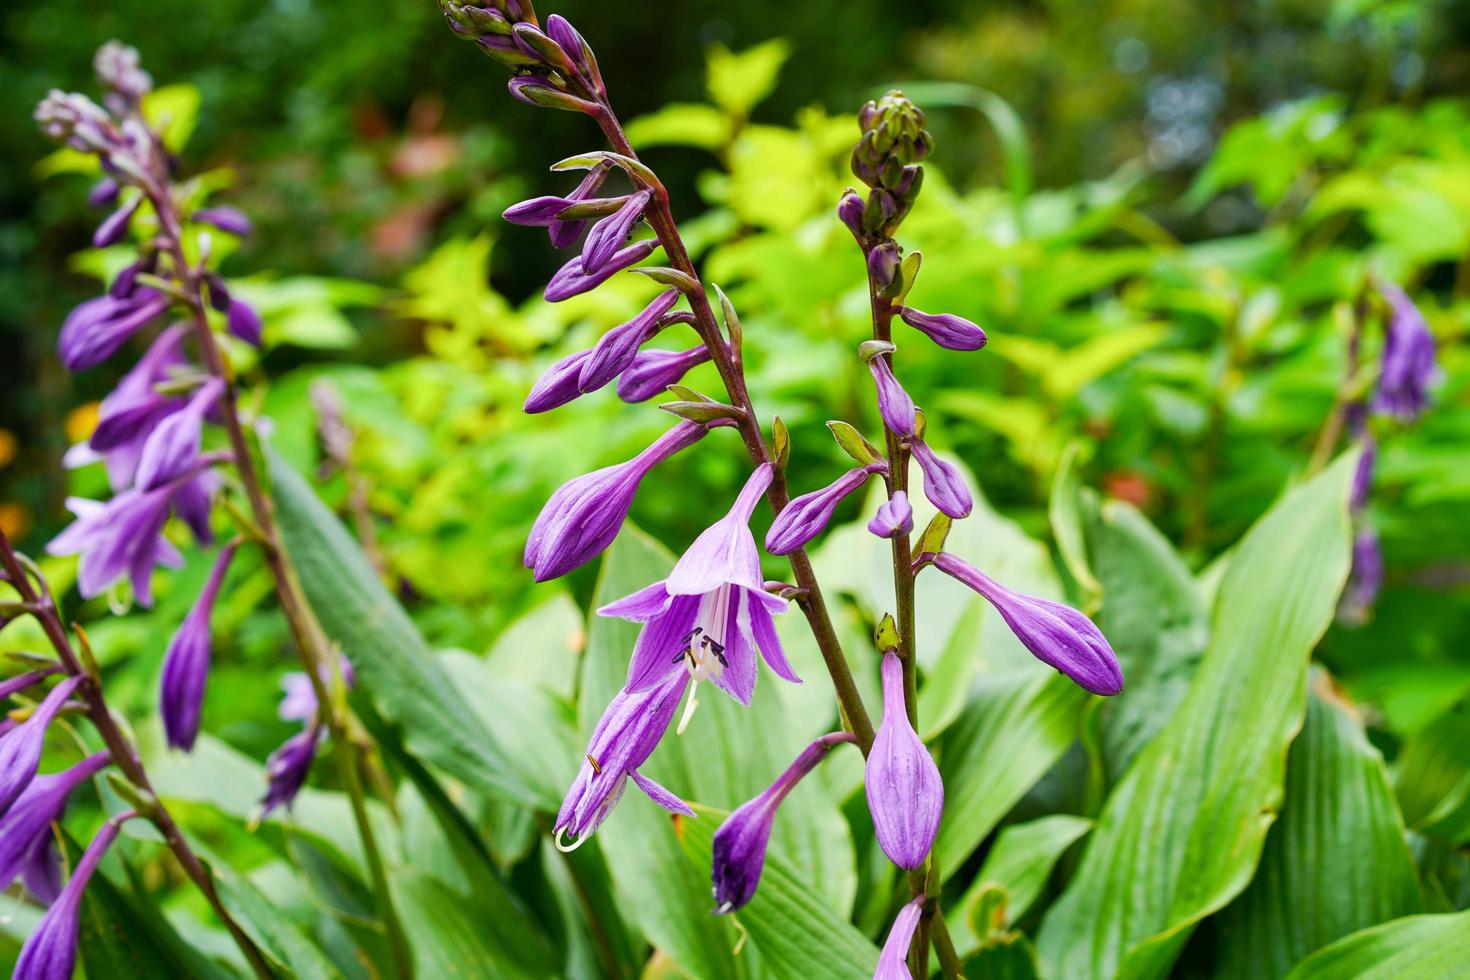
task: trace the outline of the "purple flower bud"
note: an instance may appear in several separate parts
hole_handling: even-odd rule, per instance
[[[901,490],[894,492],[893,496],[882,504],[868,524],[868,529],[876,536],[883,538],[895,538],[908,536],[913,529],[912,510],[906,493]]]
[[[702,344],[686,351],[643,350],[621,374],[616,390],[620,399],[629,403],[643,402],[664,393],[668,386],[680,382],[690,369],[709,360],[711,356],[708,348]]]
[[[232,335],[256,347],[260,347],[262,340],[262,320],[257,311],[249,304],[242,300],[231,297],[227,309],[227,328]]]
[[[1376,440],[1370,435],[1363,435],[1362,440],[1362,450],[1355,473],[1350,493],[1349,506],[1354,513],[1360,512],[1365,508],[1370,496],[1377,453]]]
[[[120,186],[116,180],[110,177],[104,177],[93,186],[89,192],[87,199],[89,205],[96,208],[109,207],[116,203],[120,192]]]
[[[604,93],[603,82],[595,56],[590,46],[568,21],[560,15],[554,14],[546,18],[545,33],[553,39],[570,58],[579,75],[598,93]]]
[[[36,776],[0,819],[0,887],[8,887],[17,877],[25,875],[27,887],[43,901],[54,901],[60,884],[52,879],[54,851],[51,824],[61,819],[71,791],[111,763],[107,752],[99,752],[59,773]]]
[[[616,212],[597,221],[588,236],[582,251],[583,269],[594,274],[610,261],[617,250],[627,239],[635,222],[641,217],[651,197],[650,191],[644,190],[630,195]]]
[[[739,807],[727,817],[714,834],[712,854],[712,880],[716,914],[724,914],[744,906],[755,894],[763,869],[767,847],[776,811],[791,789],[823,760],[834,745],[856,741],[850,733],[838,732],[819,737],[806,747],[768,789]]]
[[[1423,316],[1404,291],[1392,283],[1382,282],[1378,287],[1391,305],[1391,314],[1388,320],[1374,409],[1403,421],[1411,421],[1419,416],[1427,403],[1427,389],[1437,375],[1435,340]]]
[[[612,165],[603,163],[593,167],[566,198],[567,202],[574,203],[590,200],[595,197],[612,169]],[[548,236],[554,248],[567,248],[576,241],[589,223],[585,220],[558,220],[551,221],[548,227]]]
[[[80,682],[80,678],[68,677],[53,688],[34,710],[30,717],[0,738],[0,813],[6,812],[35,777],[40,761],[48,726]]]
[[[994,606],[1012,631],[1035,657],[1063,673],[1089,692],[1107,696],[1118,694],[1123,688],[1123,677],[1115,655],[1107,640],[1089,618],[1077,610],[1055,601],[1013,592],[953,555],[943,552],[933,559],[938,568],[977,592]]]
[[[886,463],[876,462],[866,467],[857,467],[849,470],[828,486],[802,495],[788,502],[776,517],[765,538],[766,550],[773,555],[785,555],[803,547],[826,528],[837,505],[864,484],[873,472],[886,472]]]
[[[542,77],[534,75],[517,75],[510,79],[508,87],[511,95],[518,100],[531,105],[580,112],[590,115],[596,114],[598,108],[596,104],[577,97],[556,86]]]
[[[95,73],[103,86],[123,96],[131,103],[135,103],[152,89],[152,77],[141,68],[141,61],[138,50],[115,40],[111,40],[102,45],[95,54],[93,65]]]
[[[325,732],[324,726],[314,725],[303,730],[285,741],[268,757],[266,769],[268,783],[266,795],[261,800],[261,817],[263,818],[282,806],[290,808],[304,785],[314,760],[318,743]]]
[[[160,333],[144,355],[100,404],[99,421],[89,441],[90,448],[102,454],[124,447],[133,447],[133,456],[141,453],[142,444],[160,420],[185,405],[183,398],[160,395],[154,386],[168,379],[173,371],[186,365],[181,346],[186,332],[183,326],[173,326]],[[122,484],[131,483],[133,468],[129,467]]]
[[[252,222],[241,210],[227,206],[219,206],[201,209],[193,214],[193,221],[208,224],[230,234],[241,237],[248,236],[252,230]]]
[[[138,290],[137,277],[142,273],[150,273],[155,270],[157,262],[157,253],[149,252],[144,254],[136,261],[123,268],[117,275],[109,286],[108,294],[115,300],[129,300]]]
[[[576,399],[582,393],[578,386],[579,379],[582,369],[592,354],[590,350],[576,352],[555,362],[538,380],[528,394],[523,406],[523,411],[529,414],[541,413],[564,405]]]
[[[661,293],[634,318],[614,328],[602,337],[583,364],[578,381],[578,388],[583,393],[601,389],[631,365],[642,344],[658,332],[658,320],[671,309],[681,296],[679,290],[671,288]]]
[[[883,715],[865,766],[866,795],[876,837],[884,853],[899,867],[913,870],[923,864],[936,838],[943,810],[944,789],[937,765],[910,723],[905,704],[902,665],[895,653],[887,652],[882,661]]]
[[[594,289],[615,274],[641,261],[652,253],[658,244],[655,240],[644,240],[628,246],[618,251],[597,271],[590,273],[583,272],[583,259],[580,255],[572,259],[554,274],[544,291],[544,297],[549,302],[559,302]]]
[[[916,437],[910,440],[912,456],[919,465],[923,474],[925,497],[943,513],[956,520],[969,516],[973,508],[973,500],[970,490],[955,467],[940,459],[924,441]]]
[[[52,674],[58,672],[59,666],[25,672],[0,682],[0,701],[36,685]]]
[[[138,289],[131,296],[121,298],[105,295],[82,303],[68,315],[59,335],[58,350],[66,370],[77,372],[96,366],[109,358],[135,333],[167,309],[169,300],[153,289]]]
[[[863,233],[862,218],[864,205],[861,197],[855,191],[849,190],[841,197],[837,210],[837,214],[842,222],[855,237],[861,238]]]
[[[278,717],[284,721],[311,722],[315,717],[319,706],[315,691],[307,674],[303,672],[289,672],[281,680],[284,695],[278,707]],[[355,685],[355,670],[346,656],[339,654],[339,664],[346,687],[351,690]],[[331,682],[327,670],[323,669],[321,680],[325,686]]]
[[[104,823],[78,862],[69,881],[26,940],[17,959],[13,974],[14,980],[70,980],[76,965],[79,908],[84,891],[107,849],[116,838],[121,821],[135,815],[130,813]]]
[[[580,769],[564,799],[553,828],[558,849],[573,850],[595,832],[621,798],[629,778],[663,808],[692,817],[694,811],[666,789],[636,771],[650,756],[667,729],[690,678],[685,671],[671,671],[660,683],[640,692],[620,691],[609,704],[592,735]],[[575,840],[570,846],[562,840],[569,833]]]
[[[153,490],[177,478],[193,466],[199,458],[204,417],[217,404],[224,392],[224,382],[211,376],[195,392],[184,406],[163,419],[144,442],[135,477],[135,486],[142,491]]]
[[[898,381],[886,356],[880,355],[869,358],[868,365],[875,382],[880,413],[885,426],[900,437],[911,437],[915,431],[916,420],[914,403],[906,391]]]
[[[512,224],[530,227],[550,227],[556,222],[558,214],[580,202],[574,198],[544,195],[525,200],[513,205],[502,212],[502,218]]]
[[[631,460],[594,471],[569,481],[558,489],[545,504],[532,527],[524,555],[524,565],[532,569],[537,582],[561,576],[584,564],[603,551],[615,538],[625,519],[641,479],[656,465],[702,438],[708,432],[705,426],[689,422],[680,422]]]
[[[908,968],[906,960],[921,913],[924,900],[921,896],[904,906],[897,915],[883,946],[873,980],[914,980]]]
[[[187,752],[192,751],[200,726],[205,688],[210,668],[211,652],[210,618],[224,575],[235,553],[233,542],[221,550],[203,589],[171,640],[166,653],[162,671],[160,700],[161,712],[168,744]]]
[[[897,243],[889,240],[871,249],[867,256],[867,267],[869,280],[876,289],[881,292],[889,288],[898,272],[901,264],[901,259]]]
[[[103,221],[94,232],[92,243],[95,248],[105,248],[120,242],[126,234],[132,219],[138,210],[143,199],[140,195],[130,203],[118,208]]]
[[[1377,534],[1370,525],[1363,525],[1354,537],[1352,552],[1352,569],[1347,586],[1339,603],[1338,618],[1348,625],[1359,626],[1368,621],[1382,587],[1384,570],[1381,550]]]
[[[909,307],[900,306],[895,310],[904,322],[925,334],[938,345],[947,349],[959,351],[975,351],[985,346],[988,338],[983,329],[966,319],[950,314],[931,315]]]

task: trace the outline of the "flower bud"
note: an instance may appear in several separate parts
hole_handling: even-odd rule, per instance
[[[987,335],[979,326],[963,318],[949,314],[932,315],[906,306],[900,306],[895,310],[905,323],[923,333],[938,345],[947,349],[959,351],[972,351],[981,349],[987,342]]]
[[[582,251],[583,269],[590,274],[601,270],[626,241],[635,222],[641,218],[651,196],[649,191],[643,190],[630,195],[616,212],[597,221],[588,236]]]
[[[887,241],[871,249],[867,256],[867,267],[870,284],[881,294],[886,293],[892,285],[899,270],[901,259],[897,242]]]
[[[1438,375],[1435,340],[1423,315],[1404,291],[1392,283],[1382,282],[1378,288],[1389,302],[1391,311],[1386,327],[1377,391],[1373,401],[1374,410],[1404,421],[1412,421],[1422,413],[1428,401],[1428,388]]]
[[[909,721],[905,703],[902,661],[892,652],[886,652],[882,662],[883,717],[865,766],[866,796],[879,846],[894,864],[912,870],[923,865],[937,835],[943,809],[944,789],[937,765]]]
[[[169,746],[192,752],[200,726],[205,688],[210,669],[211,651],[210,619],[223,579],[236,550],[234,544],[225,546],[217,557],[207,580],[192,609],[182,622],[170,642],[165,655],[161,679],[160,710]]]
[[[241,237],[249,235],[253,229],[250,220],[240,209],[225,206],[200,209],[193,216],[193,221],[211,225],[230,234]]]
[[[226,309],[227,330],[235,337],[259,348],[262,342],[263,330],[261,317],[254,307],[239,298],[231,298]]]
[[[511,78],[508,87],[511,95],[520,101],[536,106],[579,112],[591,115],[596,113],[598,107],[593,103],[577,97],[556,86],[542,77],[534,75],[518,75]]]
[[[642,344],[651,338],[659,329],[658,322],[680,298],[681,294],[677,289],[669,289],[661,293],[634,318],[614,328],[604,335],[583,364],[578,380],[578,389],[583,393],[598,390],[610,382],[631,365]]]
[[[676,384],[695,366],[711,359],[708,347],[701,344],[686,351],[642,350],[626,370],[622,371],[616,390],[619,398],[625,402],[634,403],[645,401],[663,394],[670,385]]]
[[[897,915],[882,948],[873,980],[914,980],[907,966],[907,957],[921,913],[924,900],[921,896],[906,904]]]
[[[916,411],[912,399],[896,378],[886,356],[880,355],[868,358],[868,366],[876,386],[880,415],[886,428],[900,437],[913,437],[916,424]]]
[[[594,289],[615,274],[647,258],[658,246],[658,242],[650,239],[634,243],[618,251],[598,270],[591,272],[584,271],[582,255],[575,257],[560,268],[553,276],[544,290],[544,298],[549,302],[559,302]]]
[[[800,496],[788,502],[775,519],[768,532],[765,540],[766,550],[773,555],[786,555],[803,547],[826,528],[836,507],[841,501],[861,487],[873,472],[886,472],[887,464],[879,461],[864,467],[852,468],[826,487]]]
[[[906,537],[913,530],[912,509],[905,491],[894,491],[892,498],[882,503],[868,525],[868,529],[876,536],[884,538]]]
[[[522,409],[528,414],[537,414],[565,405],[580,396],[579,379],[582,369],[592,352],[586,349],[567,356],[554,363],[539,379],[528,394]]]
[[[106,248],[119,242],[125,237],[132,219],[141,205],[142,197],[138,196],[131,203],[118,208],[101,223],[93,234],[92,243],[95,248]]]
[[[910,440],[912,456],[919,465],[923,474],[925,497],[948,517],[958,520],[968,516],[973,508],[973,499],[970,491],[956,467],[940,459],[922,439],[915,437]]]
[[[0,738],[0,814],[6,812],[36,776],[48,727],[80,682],[80,678],[70,677],[62,681],[48,693],[26,720]]]
[[[862,220],[864,204],[862,198],[853,190],[849,188],[840,199],[837,211],[839,218],[842,222],[855,237],[861,238],[863,234]]]
[[[117,836],[121,822],[137,814],[130,812],[104,823],[78,862],[69,880],[56,900],[42,917],[24,943],[14,967],[13,977],[25,980],[60,980],[71,977],[75,969],[80,906],[84,891],[105,853]]]

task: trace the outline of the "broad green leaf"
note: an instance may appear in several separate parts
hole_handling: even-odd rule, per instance
[[[744,117],[775,88],[780,69],[790,54],[790,43],[783,38],[773,38],[737,53],[720,44],[712,45],[707,54],[707,88],[712,100],[731,115]]]
[[[1415,870],[1381,756],[1367,740],[1360,720],[1330,687],[1329,677],[1316,675],[1303,730],[1292,743],[1287,762],[1285,802],[1278,820],[1269,831],[1257,873],[1250,886],[1213,921],[1219,937],[1216,976],[1251,978],[1280,977],[1308,954],[1356,931],[1422,910]]]
[[[369,698],[385,719],[402,727],[409,752],[495,798],[533,806],[555,808],[560,797],[526,780],[504,746],[493,736],[429,648],[403,609],[387,591],[351,536],[295,470],[273,453],[268,453],[281,531],[286,551],[307,597],[327,636],[338,645],[356,666],[359,696]]]
[[[639,147],[666,145],[690,146],[713,151],[725,145],[733,134],[731,118],[714,107],[702,104],[671,103],[651,113],[632,120],[626,127],[626,135],[632,144]]]
[[[276,966],[299,980],[329,980],[339,975],[331,961],[281,910],[271,903],[247,880],[239,876],[222,862],[217,861],[211,865],[221,900],[249,937]]]
[[[1079,590],[1082,610],[1089,614],[1095,613],[1103,589],[1089,565],[1083,530],[1083,514],[1097,508],[1093,498],[1084,499],[1077,469],[1078,443],[1072,442],[1064,451],[1053,479],[1048,504],[1048,515],[1051,529],[1060,557]]]
[[[1237,548],[1219,590],[1210,644],[1190,689],[1169,722],[1141,752],[1108,799],[1073,880],[1043,922],[1037,944],[1045,973],[1068,977],[1159,977],[1166,973],[1197,923],[1245,889],[1256,864],[1267,830],[1281,804],[1286,748],[1301,724],[1306,698],[1306,672],[1310,653],[1330,623],[1350,564],[1346,497],[1357,454],[1348,453],[1312,481],[1291,491],[1254,526]]]
[[[1470,841],[1470,705],[1461,702],[1410,738],[1404,746],[1394,766],[1395,785],[1406,823],[1415,829],[1457,845]]]
[[[533,684],[570,702],[575,690],[579,658],[586,645],[586,623],[582,613],[566,592],[557,592],[507,627],[495,640],[485,658],[485,670],[493,677]]]
[[[398,909],[411,940],[416,973],[424,977],[481,977],[491,980],[503,978],[550,977],[554,968],[548,963],[542,969],[528,970],[513,962],[490,943],[482,914],[476,906],[438,880],[414,869],[400,868],[392,872],[392,884]]]
[[[1288,980],[1435,980],[1463,976],[1470,959],[1470,911],[1454,914],[1410,916],[1392,921],[1354,934],[1319,951],[1295,967],[1288,975]]]
[[[877,963],[877,948],[838,913],[777,854],[767,858],[758,889],[750,902],[733,915],[748,932],[750,942],[760,954],[760,962],[776,977],[800,977],[804,980],[841,979],[871,975]],[[686,855],[706,881],[711,873],[711,850],[714,833],[728,813],[699,806],[697,819],[679,821],[678,830]]]
[[[173,153],[180,153],[185,147],[195,128],[201,103],[201,94],[197,87],[187,84],[175,84],[160,87],[147,93],[142,100],[142,113],[150,125],[159,131],[165,146]]]
[[[1035,950],[1029,939],[1021,932],[1005,931],[990,937],[980,949],[965,959],[963,976],[977,980],[1035,980],[1038,976]]]

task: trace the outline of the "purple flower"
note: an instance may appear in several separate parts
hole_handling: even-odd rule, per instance
[[[932,560],[938,568],[977,592],[994,606],[1012,631],[1034,656],[1061,672],[1092,693],[1109,696],[1119,693],[1123,687],[1123,677],[1115,655],[1107,640],[1087,616],[1068,606],[1051,600],[1016,593],[1003,587],[981,572],[949,553],[941,553]]]
[[[154,386],[169,379],[174,370],[188,364],[181,352],[186,330],[182,325],[175,325],[159,333],[145,354],[102,401],[99,408],[99,421],[89,440],[92,449],[104,454],[125,444],[136,443],[140,451],[143,440],[160,420],[183,405],[183,398],[160,395]],[[131,482],[133,474],[129,472],[124,484]]]
[[[13,972],[13,980],[70,980],[74,971],[77,953],[78,914],[83,893],[107,849],[115,839],[121,822],[135,815],[130,813],[106,822],[98,832],[77,864],[70,879],[25,942],[21,950]]]
[[[886,241],[870,250],[866,259],[868,276],[871,283],[880,291],[888,289],[900,269],[901,259],[897,242]]]
[[[724,914],[746,905],[756,891],[763,869],[768,842],[777,808],[796,784],[822,761],[834,745],[856,741],[850,733],[838,732],[819,737],[804,749],[782,775],[767,789],[732,812],[714,834],[712,856],[713,893],[716,904],[715,913]]]
[[[904,322],[925,334],[938,345],[947,349],[959,351],[975,351],[984,347],[988,339],[984,330],[972,322],[951,314],[932,315],[912,308],[900,306],[895,310]]]
[[[35,777],[43,749],[48,726],[80,682],[80,678],[68,677],[55,686],[36,707],[30,717],[0,738],[0,813],[7,811]]]
[[[109,358],[135,333],[167,309],[170,301],[156,290],[136,289],[128,296],[121,298],[108,294],[83,302],[68,315],[59,335],[58,350],[66,370],[77,372],[96,366]]]
[[[839,218],[852,234],[858,238],[862,238],[862,220],[864,205],[862,198],[853,191],[849,190],[840,199],[837,211]]]
[[[802,495],[788,502],[776,517],[765,538],[766,550],[773,555],[786,555],[804,546],[826,528],[836,507],[841,501],[861,487],[874,472],[886,472],[887,465],[880,461],[864,467],[857,467],[849,470],[828,486]]]
[[[707,679],[744,705],[750,704],[757,678],[756,650],[778,676],[799,683],[781,648],[772,617],[787,610],[787,601],[765,592],[755,542],[748,526],[754,508],[771,483],[774,470],[765,463],[753,472],[728,513],[704,531],[689,547],[667,578],[598,609],[598,615],[644,623],[630,661],[626,687],[631,691],[647,690],[684,666],[695,682]],[[697,703],[691,695],[689,712]]]
[[[210,618],[224,576],[235,553],[235,545],[231,543],[223,548],[217,557],[207,581],[190,612],[179,626],[167,649],[162,670],[160,705],[168,745],[188,752],[192,750],[199,731],[205,687],[209,672],[211,656]]]
[[[305,672],[289,672],[280,679],[284,695],[278,707],[278,717],[285,721],[296,721],[309,722],[314,719],[318,708],[318,702],[314,688]],[[355,670],[345,655],[339,655],[339,664],[346,687],[350,689],[355,686]],[[327,670],[322,670],[322,684],[329,684],[330,680]]]
[[[118,208],[103,221],[94,232],[92,243],[95,248],[105,248],[118,243],[126,234],[132,219],[141,205],[143,199],[140,195],[130,203]]]
[[[138,50],[114,39],[103,44],[94,55],[93,68],[102,85],[125,97],[130,102],[135,103],[152,88],[152,78],[142,67]]]
[[[865,766],[866,795],[876,837],[884,853],[899,867],[912,870],[923,865],[937,834],[943,810],[944,788],[936,764],[910,723],[905,704],[902,665],[895,653],[887,652],[882,661],[883,715]]]
[[[227,328],[231,334],[239,339],[256,347],[262,345],[263,327],[261,317],[254,307],[239,298],[230,298],[226,312]]]
[[[610,544],[621,528],[642,478],[656,465],[702,438],[708,432],[705,426],[689,422],[680,422],[635,457],[623,463],[602,468],[569,481],[554,492],[539,514],[531,530],[524,554],[524,566],[533,569],[537,582],[561,576],[592,559]]]
[[[920,897],[905,905],[897,915],[883,946],[873,980],[914,980],[908,968],[906,960],[921,913],[924,898]]]
[[[597,221],[586,239],[582,252],[583,268],[590,273],[595,273],[605,266],[617,250],[627,239],[635,222],[641,217],[650,200],[650,191],[642,190],[627,197],[619,210]]]
[[[680,298],[680,291],[671,288],[660,294],[635,317],[609,331],[599,340],[582,366],[578,381],[578,389],[584,394],[602,388],[629,367],[643,344],[661,329],[658,322]]]
[[[914,459],[919,465],[923,474],[925,496],[940,511],[953,519],[961,519],[969,515],[973,508],[973,499],[970,491],[956,468],[938,457],[923,440],[916,437],[910,440],[911,452]]]
[[[225,390],[223,380],[210,376],[194,393],[183,407],[162,419],[147,438],[143,445],[135,476],[135,486],[142,491],[153,490],[179,477],[196,464],[200,452],[204,417],[218,402]]]
[[[1357,626],[1364,624],[1368,620],[1382,587],[1384,571],[1383,559],[1377,534],[1370,525],[1363,525],[1354,537],[1352,552],[1352,566],[1348,584],[1339,603],[1338,616],[1346,624]]]
[[[557,361],[541,376],[529,392],[523,406],[523,411],[529,414],[541,413],[565,405],[580,396],[579,381],[582,369],[592,355],[592,350],[577,351]]]
[[[711,356],[708,348],[702,344],[682,352],[653,349],[640,351],[629,366],[621,373],[616,390],[620,399],[629,403],[643,402],[664,393],[670,385],[677,384],[692,368],[709,360]]]
[[[1362,449],[1351,487],[1349,504],[1352,511],[1356,513],[1364,509],[1370,496],[1377,452],[1376,440],[1370,435],[1363,435],[1362,440]]]
[[[868,524],[868,529],[876,536],[883,538],[894,538],[907,536],[913,530],[912,509],[906,493],[900,490],[894,492],[893,496],[882,504]]]
[[[107,752],[99,752],[61,772],[36,776],[0,819],[0,888],[7,887],[19,876],[25,876],[27,887],[43,901],[54,901],[58,889],[51,823],[61,820],[71,791],[111,763]]]
[[[894,375],[887,357],[880,355],[869,358],[868,365],[876,385],[880,414],[886,427],[899,436],[908,437],[914,435],[916,422],[915,409],[913,401]]]
[[[1423,316],[1405,292],[1393,283],[1381,282],[1378,289],[1390,301],[1391,313],[1386,328],[1385,342],[1374,409],[1403,421],[1411,421],[1421,414],[1427,402],[1427,388],[1437,375],[1435,341]]]
[[[651,239],[634,243],[618,251],[601,267],[593,272],[584,272],[582,255],[575,257],[562,266],[552,277],[545,289],[544,296],[548,302],[559,302],[594,289],[615,274],[641,261],[650,255],[658,245],[657,241]]]
[[[545,33],[557,43],[567,56],[582,79],[594,90],[599,93],[604,93],[602,78],[593,52],[590,46],[568,21],[559,15],[553,14],[548,17],[545,24]]]
[[[87,203],[94,208],[108,207],[114,205],[118,199],[121,189],[119,183],[111,177],[105,177],[100,180],[90,189],[87,199]]]
[[[286,740],[268,757],[266,769],[268,783],[266,795],[261,799],[261,819],[283,806],[290,808],[304,785],[314,760],[318,743],[326,729],[320,725],[312,725]]]
[[[251,221],[243,212],[235,208],[226,206],[203,208],[193,214],[193,221],[208,224],[235,236],[248,236],[252,230]]]
[[[39,683],[52,674],[57,672],[60,668],[56,667],[50,667],[26,672],[7,679],[0,683],[0,699],[8,698]]]
[[[543,196],[524,201],[506,210],[502,216],[510,223],[548,228],[548,235],[554,247],[564,248],[573,243],[586,227],[586,219],[562,220],[556,216],[572,205],[592,199],[604,182],[611,169],[610,165],[600,164],[591,169],[575,189],[564,197]]]
[[[653,801],[668,810],[688,816],[696,815],[685,803],[662,786],[636,771],[649,757],[668,728],[689,680],[684,672],[670,672],[656,685],[641,691],[621,690],[610,702],[593,733],[581,767],[565,797],[553,828],[558,848],[568,851],[577,848],[598,829],[621,797],[630,777]],[[563,836],[570,833],[575,842],[565,845]]]

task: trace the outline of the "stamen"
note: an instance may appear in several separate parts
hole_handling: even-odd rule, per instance
[[[597,760],[589,753],[585,757],[594,770],[597,775],[601,775],[603,771]]]

